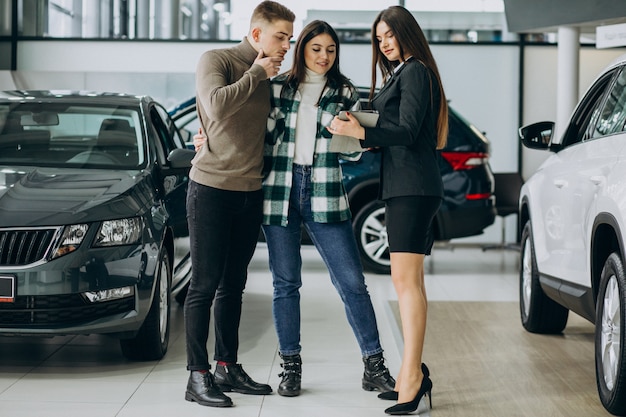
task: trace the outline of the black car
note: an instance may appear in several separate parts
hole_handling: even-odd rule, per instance
[[[440,153],[440,170],[443,177],[444,189],[444,199],[434,224],[435,240],[444,241],[481,234],[485,228],[493,224],[496,214],[493,194],[494,186],[493,175],[489,163],[490,143],[483,133],[457,113],[454,109],[450,108],[449,115],[449,133],[447,145]],[[390,273],[390,261],[385,222],[384,203],[378,199],[380,152],[364,152],[360,160],[353,162],[341,160],[344,184],[348,193],[350,206],[353,216],[353,227],[364,267],[373,272],[386,274]],[[199,128],[197,120],[195,97],[186,101],[169,112],[188,143]],[[359,88],[363,108],[367,108],[368,89]],[[304,235],[305,242],[311,241]]]
[[[185,206],[189,158],[180,156],[169,162],[168,155],[189,152],[165,109],[149,97],[107,93],[51,91],[0,91],[0,335],[30,335],[47,336],[85,334],[105,334],[119,338],[123,354],[132,360],[152,360],[161,358],[167,352],[170,324],[170,299],[188,284],[190,268]]]

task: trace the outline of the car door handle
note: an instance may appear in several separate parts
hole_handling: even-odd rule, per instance
[[[553,181],[554,185],[558,188],[561,188],[567,185],[567,181],[566,180],[558,179]]]
[[[589,178],[592,183],[596,185],[600,185],[604,183],[605,179],[605,177],[603,176],[592,176]]]

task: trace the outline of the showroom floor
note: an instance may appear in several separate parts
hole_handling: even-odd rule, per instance
[[[353,417],[383,416],[385,407],[394,403],[376,399],[376,393],[361,390],[362,364],[358,348],[344,315],[342,304],[330,283],[324,266],[314,249],[307,247],[304,251],[304,285],[302,293],[303,393],[298,397],[230,395],[236,406],[228,409],[208,408],[183,400],[187,374],[181,307],[174,310],[169,352],[160,362],[136,363],[126,361],[120,353],[117,341],[99,336],[44,339],[0,338],[0,415],[15,417],[79,417],[198,416],[260,417]],[[518,416],[608,416],[601,406],[596,393],[593,358],[593,326],[578,316],[570,315],[570,321],[563,335],[555,336],[532,335],[524,331],[519,322],[517,307],[518,253],[498,250],[484,252],[476,248],[436,248],[427,262],[427,287],[430,305],[424,360],[430,367],[433,381],[433,411],[426,411],[424,402],[420,405],[421,416],[507,417]],[[271,280],[267,268],[267,249],[261,243],[250,267],[249,282],[245,296],[241,330],[240,362],[255,380],[268,382],[276,389],[281,368],[271,316]],[[376,312],[386,358],[392,373],[398,370],[402,345],[397,323],[397,306],[389,276],[366,274]]]

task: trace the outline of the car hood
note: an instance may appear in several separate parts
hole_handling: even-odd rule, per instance
[[[9,168],[0,166],[0,227],[49,226],[87,222],[134,216],[144,211],[146,203],[151,201],[152,188],[148,186],[149,176],[145,171],[125,171],[46,168]]]

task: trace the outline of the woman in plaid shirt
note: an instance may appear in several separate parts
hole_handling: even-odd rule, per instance
[[[301,272],[301,227],[304,226],[327,266],[333,283],[344,304],[347,317],[360,347],[365,368],[362,383],[363,390],[391,391],[395,383],[384,363],[375,315],[365,282],[359,255],[351,224],[351,217],[337,153],[328,151],[331,135],[326,128],[340,110],[353,110],[359,107],[358,94],[352,84],[339,70],[339,42],[335,31],[324,21],[313,21],[304,28],[296,43],[293,68],[287,73],[277,76],[271,81],[272,97],[272,109],[268,122],[268,137],[265,155],[268,172],[263,185],[264,197],[263,230],[266,238],[274,287],[273,304],[274,321],[279,341],[279,353],[283,360],[281,378],[278,393],[283,396],[298,396],[301,388],[300,302]],[[358,153],[346,157],[358,157]]]

